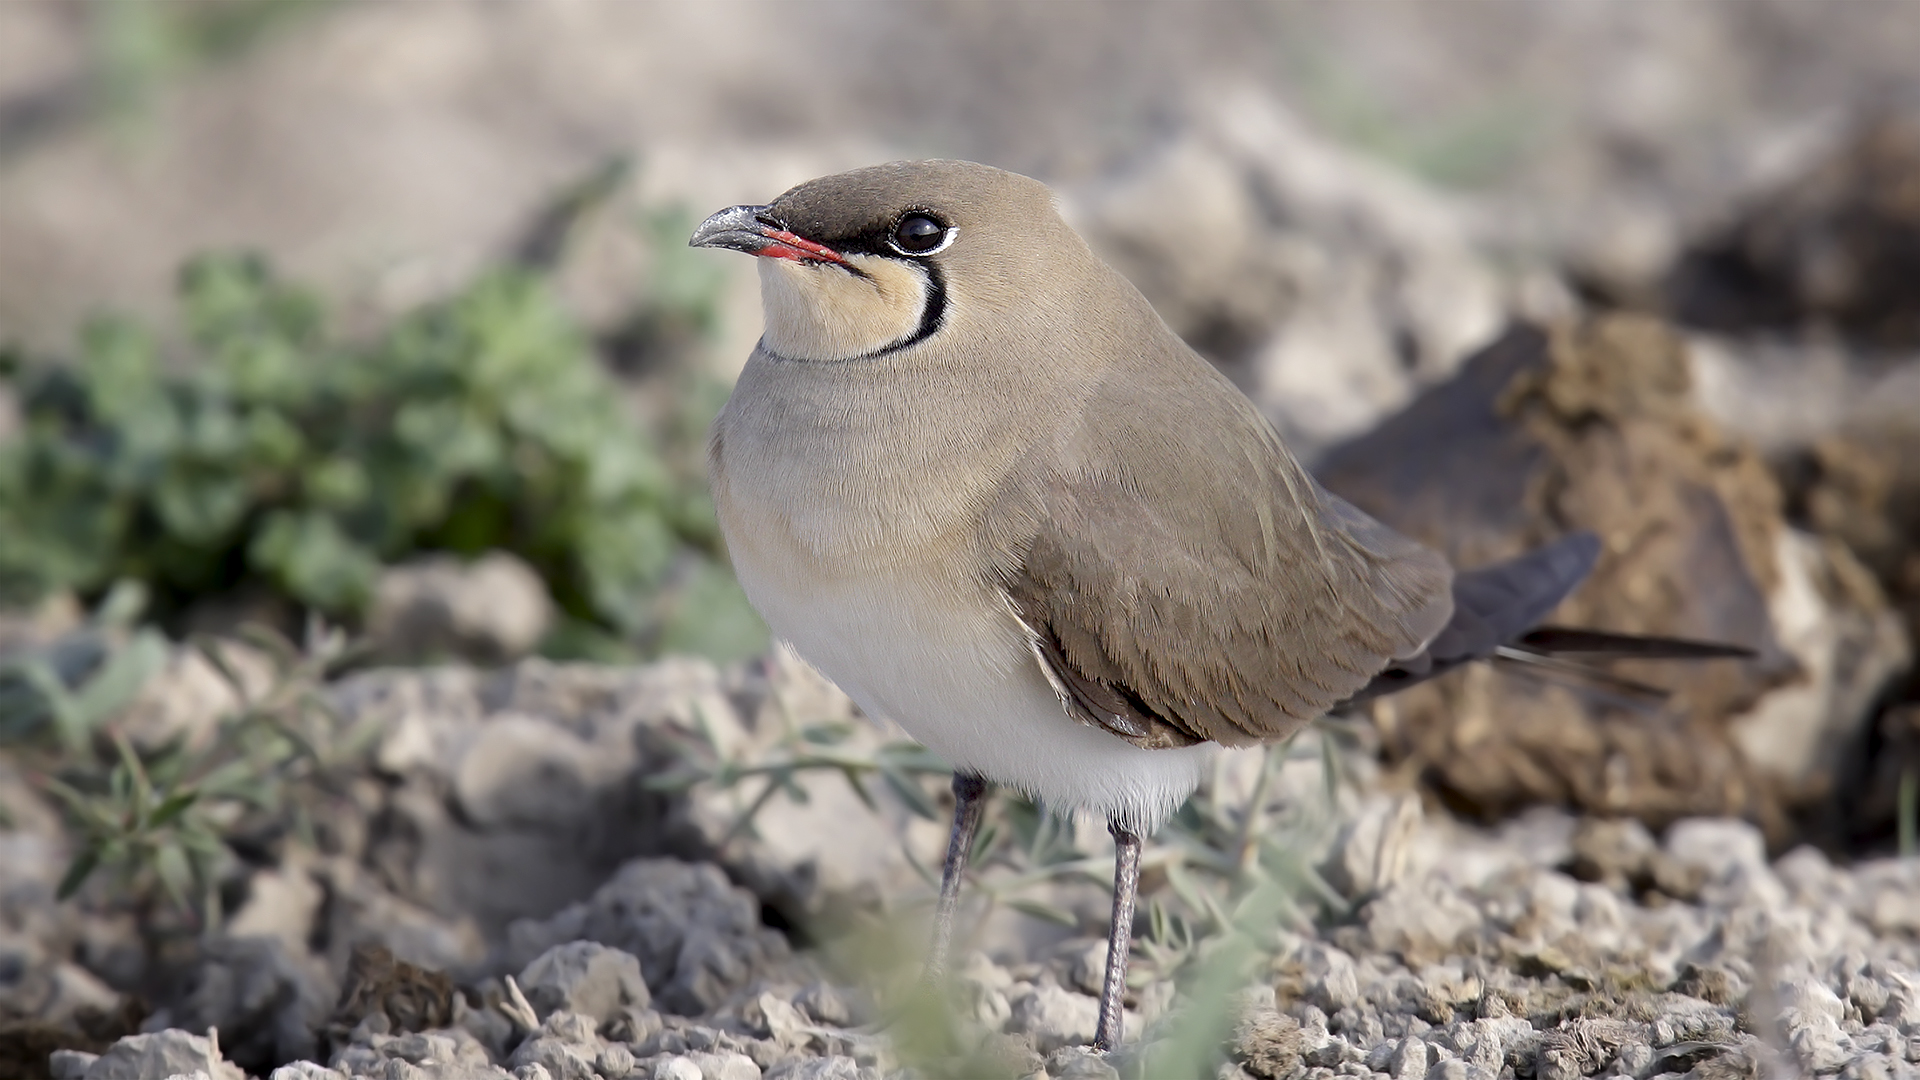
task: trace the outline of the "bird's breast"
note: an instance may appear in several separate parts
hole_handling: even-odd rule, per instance
[[[839,372],[816,365],[774,365],[751,361],[715,428],[710,464],[716,509],[741,586],[773,630],[871,714],[892,719],[955,766],[1021,789],[1061,809],[1082,809],[1144,829],[1155,825],[1196,785],[1213,747],[1146,751],[1070,718],[1041,668],[1026,634],[990,572],[1019,544],[1019,529],[993,518],[1026,447],[1020,440],[1033,423],[1012,409],[969,409],[935,385],[891,383],[869,371],[860,384],[832,386]]]

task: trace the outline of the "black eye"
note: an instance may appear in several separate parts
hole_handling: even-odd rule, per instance
[[[892,243],[903,252],[916,254],[928,252],[940,246],[946,234],[946,226],[925,213],[913,213],[905,216],[895,225],[892,235]]]

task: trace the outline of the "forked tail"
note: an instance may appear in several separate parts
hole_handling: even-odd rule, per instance
[[[1633,697],[1665,697],[1662,690],[1570,660],[1565,657],[1664,659],[1750,658],[1755,652],[1745,647],[1693,640],[1539,625],[1541,620],[1591,574],[1601,546],[1594,533],[1579,532],[1499,564],[1455,574],[1453,589],[1454,611],[1449,622],[1421,653],[1384,670],[1343,706],[1398,691],[1479,659],[1503,659],[1529,664],[1545,675],[1560,676]]]

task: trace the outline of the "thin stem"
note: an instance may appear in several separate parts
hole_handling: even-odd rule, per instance
[[[1897,800],[1898,854],[1905,859],[1917,855],[1916,831],[1920,831],[1920,772],[1910,766],[1902,771]]]
[[[1273,761],[1276,749],[1270,745],[1263,750],[1263,759],[1260,775],[1255,788],[1244,809],[1235,841],[1233,863],[1236,880],[1243,876],[1255,849],[1256,835],[1256,822],[1262,811],[1274,768]]]

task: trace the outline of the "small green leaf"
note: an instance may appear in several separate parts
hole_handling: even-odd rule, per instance
[[[163,635],[153,629],[140,629],[124,645],[111,653],[101,670],[72,697],[72,708],[75,721],[88,733],[132,702],[149,680],[166,665],[169,648]]]
[[[210,868],[212,861],[227,853],[226,844],[217,834],[206,828],[195,826],[181,829],[176,836],[180,844],[193,857],[196,875],[204,868]]]
[[[249,558],[256,567],[271,574],[292,595],[325,611],[354,611],[369,601],[381,566],[372,553],[344,533],[334,518],[317,512],[297,513],[281,511],[271,515],[249,549]]]
[[[143,813],[152,801],[152,787],[147,773],[138,755],[124,735],[116,730],[111,737],[119,758],[119,765],[115,775],[124,774],[130,787],[123,788],[136,814]]]
[[[940,809],[919,783],[903,775],[894,768],[884,765],[877,770],[888,786],[914,814],[930,821],[938,821],[941,816]]]
[[[878,813],[878,805],[857,770],[851,767],[841,767],[840,771],[848,785],[869,811]]]
[[[246,682],[229,662],[221,640],[207,634],[194,634],[188,642],[195,650],[222,679],[244,707],[250,696]]]
[[[62,901],[69,899],[77,892],[100,865],[102,852],[98,846],[90,845],[80,850],[58,884],[56,897]]]
[[[165,827],[171,824],[196,802],[200,796],[200,791],[188,789],[176,792],[164,799],[149,817],[148,822],[149,827],[156,829]]]
[[[177,906],[183,909],[190,909],[190,897],[193,892],[194,874],[185,848],[178,843],[165,843],[157,846],[153,853],[152,867],[167,896]]]
[[[1030,917],[1070,928],[1077,928],[1079,920],[1070,913],[1051,905],[1023,898],[1011,898],[1004,901],[1009,907]]]
[[[998,822],[987,819],[981,826],[975,836],[969,858],[970,865],[982,865],[994,855],[999,844],[1004,835]]]

